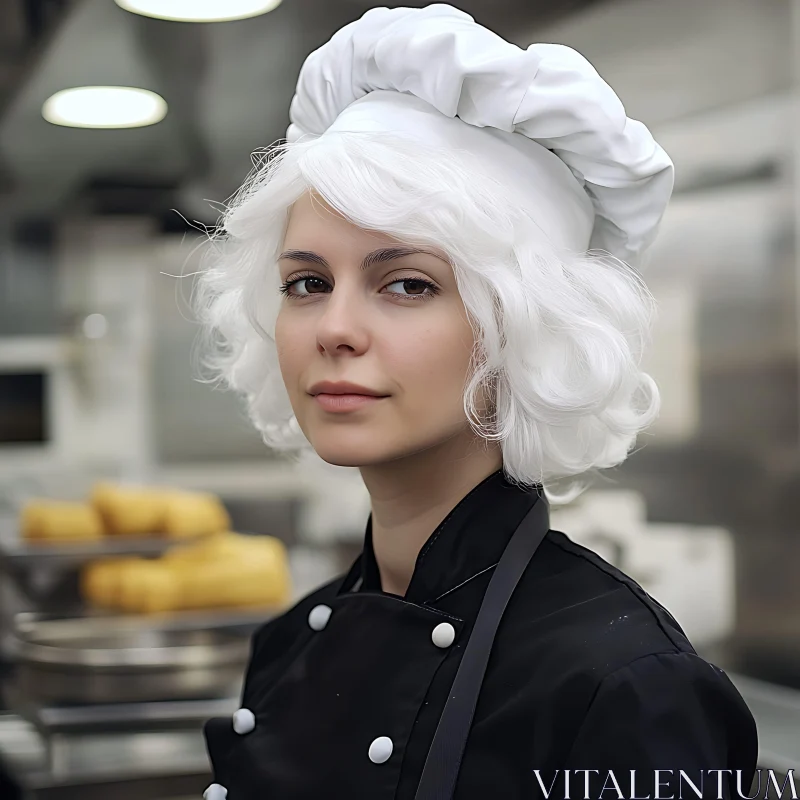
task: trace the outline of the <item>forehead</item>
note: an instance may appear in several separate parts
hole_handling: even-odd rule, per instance
[[[353,246],[362,246],[370,250],[387,246],[407,243],[392,235],[381,231],[362,228],[355,224],[333,207],[318,193],[309,191],[303,194],[291,207],[283,247],[294,249],[312,249],[339,244],[347,244]],[[425,248],[447,260],[447,256],[442,248],[426,244]]]
[[[309,190],[302,195],[295,203],[292,210],[303,215],[313,214],[321,217],[325,219],[330,219],[347,224],[352,224],[347,218],[331,205],[327,201],[322,195],[313,190]]]
[[[289,219],[286,233],[287,238],[301,236],[310,237],[319,232],[336,232],[340,234],[348,233],[353,236],[366,235],[382,237],[388,240],[390,237],[378,232],[364,230],[353,223],[337,210],[327,203],[325,199],[317,193],[305,192],[290,208]]]

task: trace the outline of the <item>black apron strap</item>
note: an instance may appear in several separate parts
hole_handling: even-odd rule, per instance
[[[452,800],[463,755],[496,632],[508,602],[519,580],[537,548],[549,530],[549,506],[540,487],[539,497],[515,531],[492,575],[433,739],[414,800]]]

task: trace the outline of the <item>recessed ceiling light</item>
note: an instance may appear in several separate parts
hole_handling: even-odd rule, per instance
[[[71,127],[112,129],[141,127],[154,124],[163,119],[167,112],[167,104],[161,96],[153,92],[139,88],[118,86],[85,86],[58,91],[43,104],[42,113],[45,119],[54,124]]]
[[[281,4],[282,0],[115,0],[118,6],[133,13],[164,20],[195,22],[215,22],[244,19],[268,13]]]

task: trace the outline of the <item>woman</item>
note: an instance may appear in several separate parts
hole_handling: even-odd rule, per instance
[[[627,118],[618,98],[583,58],[565,46],[533,45],[523,52],[448,5],[418,9],[372,9],[308,57],[300,74],[287,137],[242,190],[224,218],[225,234],[199,284],[197,303],[215,346],[206,361],[226,384],[246,396],[251,417],[270,446],[290,453],[311,449],[327,463],[358,468],[372,500],[362,553],[353,567],[256,631],[239,712],[207,722],[206,739],[214,773],[207,800],[358,798],[374,800],[601,797],[731,797],[749,790],[758,757],[754,719],[725,673],[698,656],[674,619],[627,576],[547,523],[555,481],[572,481],[562,498],[581,492],[583,475],[621,463],[658,412],[658,389],[638,367],[653,313],[652,299],[634,269],[652,240],[672,190],[672,163],[642,124]]]

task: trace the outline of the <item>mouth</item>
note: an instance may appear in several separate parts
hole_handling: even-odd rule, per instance
[[[316,403],[321,406],[324,410],[332,412],[345,412],[352,411],[373,405],[387,398],[386,396],[378,396],[352,393],[340,394],[319,393],[313,396]]]

